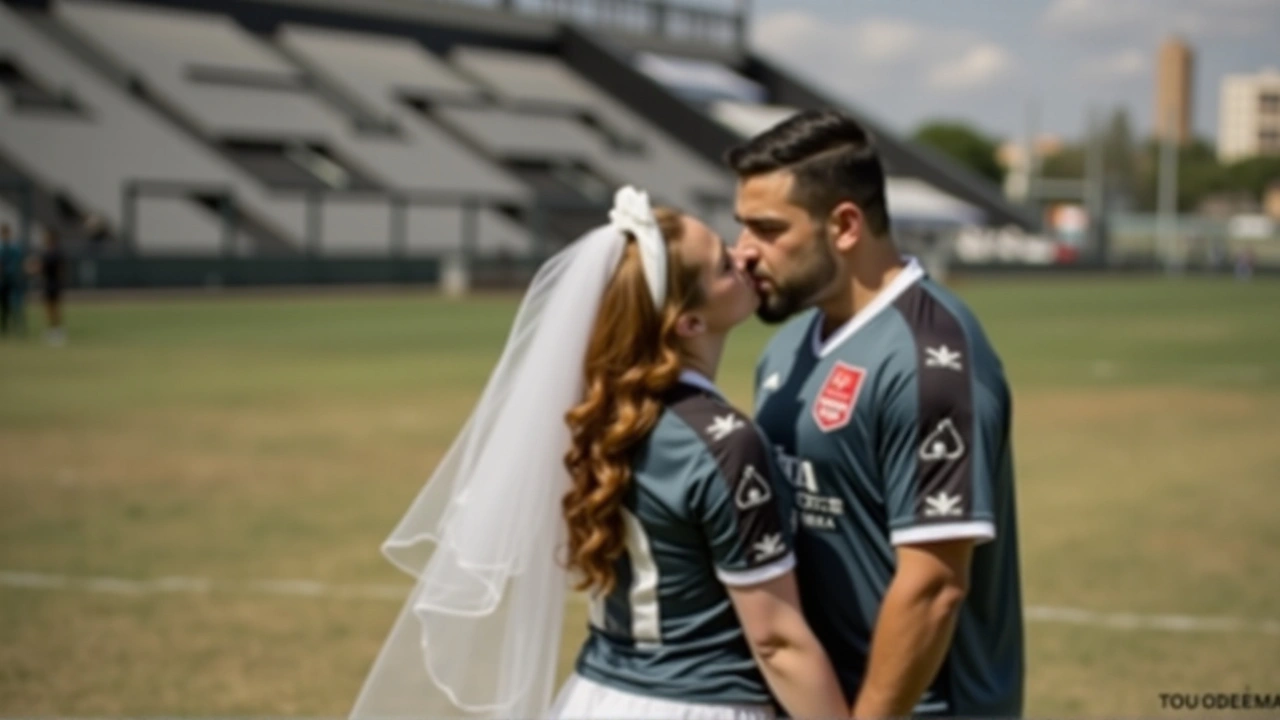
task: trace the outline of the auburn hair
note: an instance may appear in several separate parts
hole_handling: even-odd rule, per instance
[[[625,550],[622,510],[624,498],[632,480],[631,464],[638,446],[656,426],[662,407],[661,397],[678,381],[682,360],[676,326],[679,315],[705,301],[699,281],[700,268],[682,257],[680,241],[683,235],[682,214],[667,207],[654,210],[668,252],[667,297],[661,309],[655,307],[645,277],[636,238],[628,236],[622,259],[605,292],[590,337],[584,365],[585,398],[565,415],[572,441],[564,462],[571,476],[571,487],[561,503],[568,530],[567,568],[578,575],[576,589],[609,593],[616,584],[616,563]]]

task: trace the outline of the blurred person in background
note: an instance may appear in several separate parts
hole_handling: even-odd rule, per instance
[[[46,229],[43,236],[43,244],[39,253],[29,260],[28,273],[40,277],[47,324],[45,336],[49,345],[60,346],[66,344],[67,336],[63,325],[62,302],[66,271],[66,259],[60,246],[59,238],[54,230]]]
[[[769,343],[756,369],[756,419],[792,476],[800,521],[796,534],[797,574],[808,622],[826,646],[857,718],[917,716],[1016,717],[1023,712],[1024,644],[1011,441],[1011,398],[999,357],[964,303],[932,278],[915,258],[902,257],[892,238],[882,163],[870,135],[854,120],[831,111],[805,111],[733,149],[726,159],[738,176],[736,215],[744,227],[734,251],[740,266],[752,276],[762,297],[758,316],[768,323],[786,323]]]
[[[25,292],[24,259],[21,247],[14,241],[10,226],[5,223],[0,225],[0,334],[8,334],[11,329],[25,329],[23,301]]]
[[[821,644],[804,622],[793,571],[791,520],[768,444],[750,419],[732,407],[713,383],[729,331],[752,316],[759,299],[722,240],[698,220],[668,209],[651,209],[647,195],[626,187],[617,194],[610,224],[589,233],[543,265],[526,296],[502,358],[467,426],[383,549],[419,581],[356,702],[352,718],[460,716],[643,719],[767,720],[775,716],[774,698],[796,718],[843,718],[849,707]],[[568,682],[552,697],[568,584],[590,593],[589,632]]]

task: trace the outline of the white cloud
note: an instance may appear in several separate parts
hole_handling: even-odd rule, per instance
[[[1008,51],[971,31],[927,26],[892,17],[867,18],[847,23],[824,22],[812,13],[789,10],[764,16],[755,23],[754,44],[764,52],[845,93],[856,95],[878,89],[973,90],[989,86],[991,82],[1010,73],[1014,63]]]
[[[1128,80],[1147,77],[1150,66],[1150,53],[1137,48],[1129,48],[1114,53],[1084,60],[1080,68],[1080,76],[1096,80]]]
[[[801,11],[783,11],[766,16],[754,25],[754,41],[757,46],[781,56],[808,55],[817,54],[875,64],[898,61],[906,58],[923,43],[925,32],[921,27],[892,18],[875,18],[848,24],[824,22],[814,14]]]
[[[940,90],[970,90],[987,86],[1004,76],[1012,69],[1012,57],[1000,46],[990,43],[983,42],[970,47],[956,58],[945,58],[937,62],[929,72],[928,79],[930,86]]]
[[[769,15],[753,26],[753,40],[756,45],[777,51],[786,51],[806,43],[825,29],[823,25],[813,14],[797,11],[785,11]]]
[[[1141,5],[1144,0],[1055,0],[1046,11],[1043,24],[1052,29],[1073,32],[1091,32],[1109,27],[1126,26],[1141,20],[1143,16]]]
[[[872,19],[856,24],[853,28],[853,49],[863,57],[873,61],[894,61],[902,59],[918,49],[926,34],[923,28],[897,19]]]
[[[1042,25],[1049,30],[1081,37],[1114,37],[1139,33],[1150,35],[1180,33],[1199,38],[1257,36],[1273,32],[1280,26],[1280,11],[1275,0],[1054,0],[1043,14]]]
[[[857,43],[851,42],[856,33],[854,27],[838,23],[824,22],[811,13],[789,10],[764,16],[753,24],[753,45],[765,53],[794,68],[807,78],[846,96],[859,95],[878,87],[884,73],[872,73]]]
[[[909,129],[926,118],[957,116],[1007,135],[1021,133],[1026,99],[1041,101],[1042,128],[1070,136],[1081,132],[1086,107],[1128,107],[1138,133],[1149,131],[1155,68],[1161,40],[1172,32],[1185,36],[1195,52],[1195,120],[1197,130],[1212,135],[1218,122],[1217,93],[1223,73],[1250,71],[1274,61],[1280,30],[1280,0],[1009,0],[999,3],[979,3],[990,10],[947,22],[937,19],[936,8],[955,6],[955,0],[853,3],[824,0],[757,0],[752,25],[755,49],[823,91],[898,129]],[[1006,69],[989,83],[965,89],[941,89],[929,81],[950,79],[965,73],[941,71],[940,65],[962,61],[979,45],[994,42],[1012,57]],[[870,17],[849,9],[854,6],[872,8]],[[981,53],[968,61],[981,70]],[[1004,12],[1004,5],[1017,6],[1018,12]]]

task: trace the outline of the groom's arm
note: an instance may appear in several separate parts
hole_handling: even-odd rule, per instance
[[[875,627],[867,673],[853,709],[854,718],[894,718],[908,716],[939,670],[950,646],[958,614],[967,590],[967,579],[974,540],[966,539],[922,545],[904,545],[897,548],[897,570],[885,596]]]
[[[877,452],[886,486],[885,498],[891,544],[896,550],[896,567],[877,616],[864,681],[854,707],[855,718],[880,718],[909,716],[944,664],[969,587],[973,548],[996,537],[991,470],[1000,466],[996,453],[1008,424],[1007,409],[996,394],[974,387],[968,361],[962,369],[904,367],[903,381],[887,386],[886,395],[876,398],[879,433]],[[926,379],[923,372],[942,373]]]

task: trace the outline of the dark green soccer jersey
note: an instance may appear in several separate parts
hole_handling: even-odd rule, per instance
[[[756,420],[779,452],[779,465],[795,487],[797,574],[807,617],[832,658],[848,697],[855,698],[865,671],[875,619],[896,567],[895,546],[958,538],[976,538],[969,590],[945,664],[915,711],[919,714],[981,716],[1021,714],[1023,697],[1023,638],[1010,428],[1011,399],[999,359],[975,319],[959,299],[929,279],[913,262],[864,310],[823,341],[821,314],[813,310],[792,320],[772,339],[756,371]]]
[[[725,586],[755,584],[781,575],[794,568],[790,529],[780,508],[790,506],[789,490],[777,472],[766,440],[750,420],[730,406],[704,378],[687,373],[667,399],[656,427],[644,442],[633,463],[633,479],[624,504],[626,552],[617,565],[616,590],[592,603],[590,635],[577,661],[578,674],[620,690],[696,703],[766,703],[771,697],[756,666]]]

